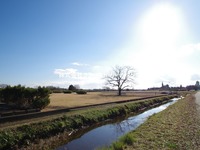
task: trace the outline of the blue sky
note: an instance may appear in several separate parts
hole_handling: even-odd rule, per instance
[[[68,87],[69,84],[78,84],[82,88],[102,88],[104,84],[103,76],[108,73],[111,68],[116,65],[127,65],[132,66],[137,70],[137,75],[135,88],[146,88],[156,86],[160,86],[162,82],[174,86],[195,84],[196,80],[200,80],[200,32],[199,28],[200,24],[199,18],[200,10],[199,11],[200,1],[196,0],[169,0],[165,1],[149,0],[138,1],[128,0],[123,1],[117,0],[61,0],[57,1],[53,0],[36,0],[32,1],[22,0],[0,0],[0,84],[8,84],[13,85],[20,84],[28,86],[49,85],[64,87]]]

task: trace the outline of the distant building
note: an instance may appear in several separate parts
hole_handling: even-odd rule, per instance
[[[195,85],[190,85],[186,87],[188,91],[193,90],[200,90],[200,86],[199,81],[198,82],[197,80]]]
[[[195,88],[196,86],[196,90],[200,90],[200,86],[199,81],[196,81]]]
[[[168,91],[189,91],[194,90],[192,91],[196,90],[194,91],[199,90],[200,90],[200,82],[199,81],[195,81],[197,82],[193,85],[189,85],[185,87],[182,86],[182,85],[175,87],[169,87],[169,85],[168,84],[164,85],[162,81],[161,87],[156,87],[148,88],[148,90],[153,90]]]
[[[170,88],[168,84],[164,85],[162,81],[162,85],[160,89],[161,90],[170,90]]]

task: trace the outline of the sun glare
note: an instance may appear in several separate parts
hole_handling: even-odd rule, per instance
[[[168,4],[161,4],[163,5],[158,5],[154,7],[148,12],[147,13],[142,20],[141,24],[140,24],[142,40],[147,44],[155,45],[172,44],[178,39],[180,33],[181,27],[181,21],[180,16],[178,10],[174,7]]]

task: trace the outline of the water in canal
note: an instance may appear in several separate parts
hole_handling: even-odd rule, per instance
[[[138,115],[127,118],[124,120],[120,122],[104,125],[100,127],[98,127],[84,134],[80,137],[71,141],[64,145],[57,148],[57,150],[84,150],[93,150],[99,147],[106,146],[110,145],[112,143],[118,139],[121,136],[135,129],[140,125],[146,121],[148,117],[152,116],[152,115],[161,111],[165,109],[170,105],[171,105],[176,102],[179,98],[175,98],[171,101],[169,102],[160,106],[146,111]]]

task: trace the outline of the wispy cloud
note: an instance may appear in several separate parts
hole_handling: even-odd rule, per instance
[[[92,84],[93,86],[93,88],[101,88],[104,83],[102,80],[102,73],[98,72],[93,72],[91,69],[91,72],[82,72],[77,69],[71,68],[68,68],[64,69],[56,69],[55,68],[54,73],[56,76],[57,74],[60,79],[54,83],[51,84],[56,85],[63,87],[61,86],[63,86],[67,84],[76,84],[80,85],[81,88],[91,88]]]
[[[87,64],[85,64],[77,62],[70,63],[73,65],[76,66],[90,66]]]
[[[101,76],[99,73],[87,72],[80,72],[76,69],[72,68],[68,68],[66,69],[56,69],[54,70],[54,74],[58,75],[60,78],[68,78],[81,80],[85,80],[93,78],[97,78]]]
[[[69,68],[67,69],[56,69],[54,70],[54,74],[58,75],[60,78],[68,77],[72,77],[76,75],[77,73],[77,69]]]

